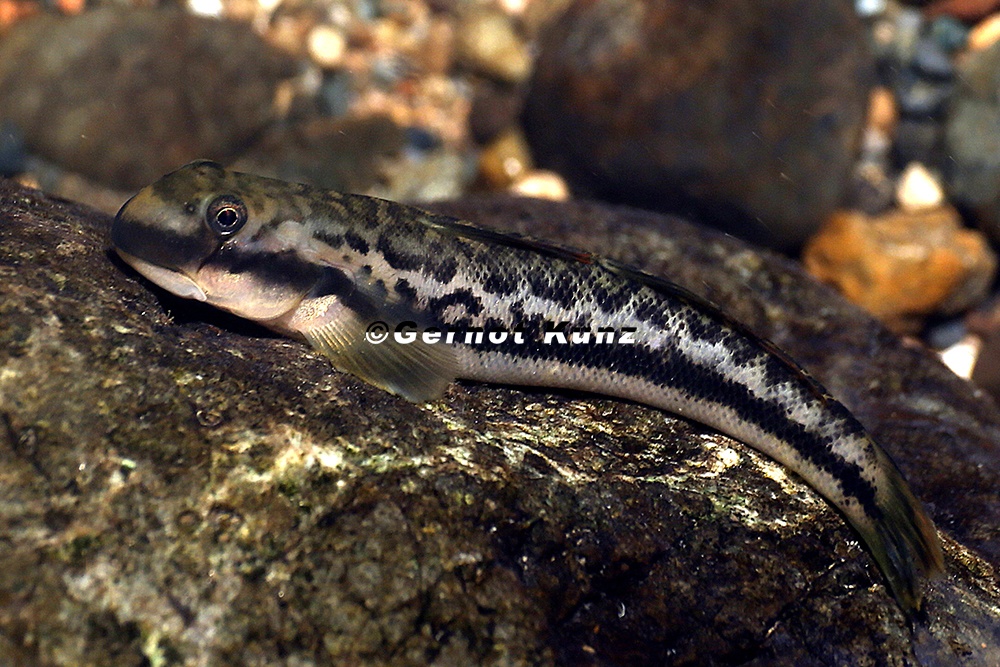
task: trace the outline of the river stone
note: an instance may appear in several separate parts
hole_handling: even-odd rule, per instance
[[[0,180],[0,563],[0,653],[12,664],[60,665],[337,664],[396,665],[818,665],[851,664],[997,665],[1000,661],[998,456],[1000,421],[995,404],[946,371],[924,351],[905,344],[788,262],[671,218],[598,205],[480,198],[435,208],[593,248],[668,276],[705,295],[785,346],[850,406],[894,455],[944,532],[948,577],[929,584],[926,618],[908,623],[890,597],[873,562],[841,517],[793,475],[745,446],[699,425],[636,404],[564,392],[457,383],[437,402],[415,406],[338,372],[306,347],[153,288],[109,253],[109,216]]]
[[[694,3],[683,0],[578,0],[543,38],[525,113],[525,126],[540,165],[564,173],[574,192],[672,212],[695,213],[699,218],[745,237],[786,249],[802,243],[837,205],[846,189],[862,126],[874,64],[852,2],[845,0],[712,0]]]
[[[977,220],[995,244],[1000,242],[1000,133],[996,132],[1000,123],[1000,41],[985,49],[969,54],[961,66],[959,80],[946,123],[946,165],[949,186],[954,199],[974,211]]]
[[[103,7],[72,17],[45,15],[20,23],[0,44],[0,119],[14,122],[24,134],[30,149],[67,168],[118,188],[138,188],[179,165],[196,158],[227,159],[240,150],[278,114],[273,104],[279,84],[297,73],[297,62],[262,41],[248,25],[193,16],[178,10],[128,9]]]

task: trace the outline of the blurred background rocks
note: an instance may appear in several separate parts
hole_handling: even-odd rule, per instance
[[[863,125],[865,101],[875,71],[863,28],[851,4],[841,0],[751,1],[714,0],[709,2],[606,0],[576,3],[543,38],[525,116],[526,128],[541,164],[565,174],[575,192],[697,217],[745,238],[786,250],[798,247],[836,207],[844,193]]]
[[[43,15],[28,20],[2,38],[0,52],[0,118],[20,130],[28,147],[51,161],[100,182],[122,188],[138,188],[179,165],[203,155],[226,161],[243,149],[250,140],[280,114],[275,104],[279,86],[298,72],[294,60],[242,25],[216,21],[175,10],[124,9],[103,7],[71,17]]]
[[[995,245],[1000,242],[1000,54],[1000,3],[977,0],[849,0],[686,3],[673,0],[355,0],[190,0],[180,3],[0,0],[0,173],[113,213],[135,189],[191,159],[208,156],[239,169],[392,199],[435,200],[483,190],[557,199],[594,198],[669,211],[799,256],[813,273],[900,332],[938,347],[954,369],[972,368],[995,292]],[[979,326],[975,331],[964,320],[971,311]]]

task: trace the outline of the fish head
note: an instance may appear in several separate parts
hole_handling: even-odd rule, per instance
[[[279,209],[280,199],[268,191],[269,180],[227,171],[214,162],[202,160],[184,166],[143,189],[125,203],[112,223],[111,242],[122,259],[155,284],[178,296],[195,299],[264,324],[296,308],[318,280],[322,268],[300,255],[306,239],[289,236],[287,228],[303,230],[301,223],[285,224],[285,234],[278,234],[276,220],[294,213]]]

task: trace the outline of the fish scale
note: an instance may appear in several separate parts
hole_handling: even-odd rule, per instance
[[[866,543],[901,607],[910,614],[921,607],[923,578],[944,569],[938,533],[892,461],[847,409],[782,352],[682,287],[598,256],[492,230],[388,201],[336,193],[230,171],[203,160],[176,171],[138,193],[120,210],[112,229],[112,241],[121,256],[151,281],[181,296],[193,297],[311,343],[341,369],[416,402],[437,398],[456,377],[494,383],[559,387],[628,399],[694,419],[749,444],[796,472],[841,512]],[[453,343],[397,340],[390,334],[399,327],[417,331],[455,331]],[[464,331],[519,332],[500,341],[464,339]],[[376,321],[391,331],[385,342],[374,344],[365,335]],[[614,342],[595,342],[597,331],[615,335]],[[590,333],[588,343],[572,339]]]

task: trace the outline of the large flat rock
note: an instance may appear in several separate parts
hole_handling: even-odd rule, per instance
[[[909,624],[889,595],[873,562],[841,517],[797,478],[747,447],[706,428],[639,405],[563,392],[458,384],[433,404],[415,406],[337,372],[307,348],[152,288],[108,252],[109,217],[0,180],[0,653],[15,664],[574,665],[752,664],[757,665],[1000,665],[998,414],[994,404],[917,348],[906,346],[789,263],[670,218],[604,206],[489,199],[437,206],[476,220],[594,249],[661,273],[713,299],[789,350],[851,407],[893,454],[944,532],[949,575],[929,588],[926,617]]]

